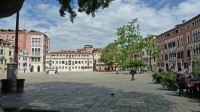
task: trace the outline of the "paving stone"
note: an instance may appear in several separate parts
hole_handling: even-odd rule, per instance
[[[141,112],[145,111],[154,112],[171,112],[169,111],[177,112],[181,111],[191,112],[189,111],[198,112],[199,110],[199,103],[198,99],[192,99],[185,97],[174,96],[178,92],[173,92],[165,90],[158,90],[163,87],[159,84],[153,84],[151,79],[150,74],[135,74],[136,81],[130,81],[129,75],[119,74],[117,76],[111,72],[102,73],[96,72],[79,72],[75,73],[71,72],[69,73],[59,73],[59,75],[53,76],[48,76],[42,73],[32,74],[20,74],[19,77],[26,79],[24,93],[20,94],[14,94],[2,95],[0,100],[3,107],[15,107],[47,109],[58,109],[63,112],[127,112]],[[114,97],[109,94],[115,92]]]

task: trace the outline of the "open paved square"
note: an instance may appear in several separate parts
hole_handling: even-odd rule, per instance
[[[24,93],[20,93],[1,95],[1,105],[6,108],[8,107],[29,108],[33,109],[54,110],[58,110],[62,112],[200,112],[200,104],[198,98],[194,98],[182,97],[178,96],[178,91],[169,91],[164,88],[159,84],[153,84],[151,75],[149,73],[139,74],[135,74],[135,81],[131,81],[131,76],[126,72],[119,72],[119,74],[115,74],[115,72],[67,72],[63,73],[59,73],[58,75],[47,75],[44,73],[39,73],[19,74],[18,78],[25,78],[25,84]],[[1,79],[6,78],[6,75],[1,75]],[[115,95],[109,95],[113,93]]]

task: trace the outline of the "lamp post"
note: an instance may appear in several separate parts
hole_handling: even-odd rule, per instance
[[[17,12],[16,17],[16,26],[15,39],[14,53],[14,62],[18,63],[18,36],[19,22],[19,12]]]
[[[10,80],[10,86],[9,88],[10,92],[16,92],[17,88],[15,87],[17,87],[17,83],[18,69],[18,37],[19,21],[19,12],[17,12],[16,15],[16,26],[15,35],[15,39],[14,54],[14,62],[8,63],[7,66],[7,79]]]

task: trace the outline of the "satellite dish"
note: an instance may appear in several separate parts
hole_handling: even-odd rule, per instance
[[[11,16],[19,11],[20,11],[20,10],[22,7],[25,0],[1,0],[0,7],[0,18],[3,18]]]

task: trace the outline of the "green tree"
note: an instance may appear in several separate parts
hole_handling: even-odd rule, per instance
[[[128,65],[129,61],[133,60],[131,59],[131,55],[133,55],[133,54],[138,52],[141,51],[144,46],[144,43],[142,37],[140,35],[138,21],[138,19],[134,19],[132,20],[128,23],[128,24],[121,27],[117,29],[116,36],[117,34],[118,38],[119,39],[115,40],[115,43],[119,46],[121,53],[119,56],[118,54],[119,58],[117,59],[120,59],[120,63],[122,67],[126,67]]]
[[[132,68],[133,66],[137,72],[138,67],[139,68],[142,68],[147,66],[143,60],[144,59],[135,59],[137,60],[133,60],[129,62],[129,66]]]
[[[117,55],[121,54],[119,53],[119,49],[117,45],[114,43],[109,43],[103,50],[101,57],[101,61],[102,61],[109,66],[112,66],[117,63],[118,58]]]
[[[145,50],[147,51],[147,55],[149,55],[149,63],[150,69],[152,72],[152,68],[151,59],[154,59],[160,55],[161,51],[162,50],[158,48],[158,44],[157,44],[155,36],[152,35],[146,42],[145,40]]]
[[[103,9],[109,7],[109,4],[113,1],[115,0],[58,0],[58,3],[59,1],[61,7],[60,8],[59,12],[62,17],[66,15],[66,12],[69,13],[69,16],[72,22],[73,22],[73,21],[77,15],[76,11],[74,10],[77,9],[78,9],[78,12],[84,12],[88,15],[92,15],[90,16],[94,17],[96,12],[97,12],[98,9]]]

